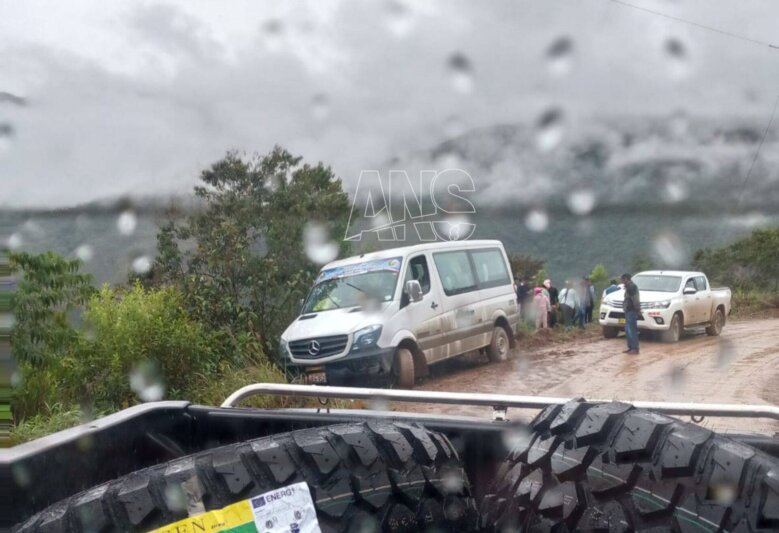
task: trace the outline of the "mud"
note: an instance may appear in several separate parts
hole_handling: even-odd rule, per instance
[[[708,337],[703,330],[688,332],[677,344],[669,344],[647,338],[641,340],[641,352],[638,356],[624,355],[625,337],[614,339],[586,338],[542,348],[525,349],[521,346],[514,350],[512,360],[495,365],[474,357],[449,362],[433,370],[431,377],[417,387],[423,390],[521,394],[595,399],[677,401],[709,403],[764,404],[779,405],[779,319],[728,322],[720,337]],[[707,418],[700,425],[723,431],[779,433],[779,420]],[[475,407],[399,404],[394,408],[424,412],[491,416],[491,409]],[[531,418],[533,411],[509,410],[510,418]]]

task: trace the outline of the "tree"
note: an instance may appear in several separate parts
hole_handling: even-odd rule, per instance
[[[779,291],[779,229],[762,229],[753,231],[750,236],[739,240],[729,245],[718,248],[704,248],[699,250],[694,254],[693,261],[694,268],[704,271],[714,282],[727,284],[737,288]]]
[[[232,152],[201,173],[201,183],[194,192],[205,204],[205,209],[188,217],[182,225],[172,222],[163,227],[158,234],[158,255],[154,267],[154,277],[157,283],[179,286],[185,297],[185,304],[193,317],[222,335],[227,349],[234,350],[252,340],[260,342],[266,350],[274,351],[278,337],[298,311],[299,302],[305,295],[319,267],[307,256],[303,241],[304,231],[309,224],[323,225],[333,235],[344,235],[350,211],[349,199],[331,169],[321,164],[310,165],[277,146],[267,155],[247,160]],[[342,242],[337,246],[341,255],[348,251],[348,243]]]
[[[605,286],[609,279],[609,274],[606,268],[603,264],[597,264],[593,269],[589,276],[592,283],[596,288],[596,292],[599,293]]]
[[[509,258],[510,265],[515,278],[520,279],[529,278],[527,279],[532,279],[536,278],[540,271],[544,270],[545,260],[543,259],[534,257],[528,254],[515,254],[508,257]]]

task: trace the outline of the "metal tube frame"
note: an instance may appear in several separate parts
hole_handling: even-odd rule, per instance
[[[328,399],[351,399],[406,402],[413,403],[446,404],[493,407],[493,419],[503,420],[508,408],[542,409],[550,405],[567,403],[571,398],[472,393],[466,393],[349,387],[263,383],[258,383],[243,387],[232,394],[221,404],[222,408],[234,408],[240,400],[259,395],[271,395]],[[625,401],[636,407],[670,415],[684,415],[696,417],[698,421],[707,416],[739,418],[765,418],[779,420],[779,407],[770,405],[703,404],[699,403],[638,401]],[[594,403],[610,402],[615,400],[588,400]]]

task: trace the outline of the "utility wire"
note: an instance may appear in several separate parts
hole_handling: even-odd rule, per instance
[[[674,16],[630,3],[623,0],[608,0],[613,3],[648,13],[665,18],[724,35],[733,38],[779,50],[779,46],[768,42],[755,39],[717,28],[709,26],[679,17]]]
[[[767,125],[757,149],[755,153],[747,174],[742,182],[741,191],[738,204],[741,205],[745,191],[745,187],[749,181],[764,143],[770,130],[778,108],[779,108],[779,93],[777,95],[770,118]]]

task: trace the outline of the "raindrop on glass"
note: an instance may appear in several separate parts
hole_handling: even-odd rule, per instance
[[[314,119],[318,121],[321,121],[327,118],[329,114],[330,108],[328,97],[324,94],[318,94],[313,97],[311,104],[311,114]]]
[[[550,108],[543,112],[536,122],[536,144],[538,149],[542,152],[548,152],[556,148],[562,140],[564,135],[564,115],[561,109],[557,108]]]
[[[82,244],[75,249],[74,253],[75,257],[84,263],[89,263],[93,259],[94,255],[94,246],[87,244]]]
[[[278,51],[281,47],[284,30],[284,26],[281,20],[277,19],[271,19],[264,22],[261,26],[261,30],[266,47],[271,51]]]
[[[457,494],[461,492],[464,486],[463,472],[455,468],[450,468],[442,473],[442,484],[445,494]]]
[[[313,262],[319,264],[324,264],[332,261],[338,256],[338,245],[332,241],[326,228],[322,224],[316,223],[308,223],[304,229],[304,246],[307,257]]]
[[[28,468],[28,467],[21,463],[17,463],[11,465],[11,474],[17,486],[21,488],[26,488],[30,486],[32,481],[32,477]]]
[[[381,397],[376,397],[369,400],[368,404],[368,408],[372,410],[383,411],[389,411],[390,409],[389,401],[385,398]]]
[[[712,500],[718,504],[724,506],[729,506],[735,501],[737,494],[737,488],[733,484],[725,483],[716,483],[708,487],[707,495],[707,499]]]
[[[452,138],[457,137],[464,133],[465,129],[465,126],[460,117],[456,115],[450,115],[444,122],[443,127],[444,133],[447,138]]]
[[[468,93],[472,91],[474,83],[473,78],[473,68],[470,60],[463,54],[458,52],[451,55],[448,60],[447,64],[453,89],[458,92],[463,93]]]
[[[137,274],[141,275],[146,274],[151,270],[152,266],[152,259],[148,256],[142,255],[133,260],[131,267],[133,271]]]
[[[14,232],[7,240],[7,245],[10,250],[15,251],[20,249],[24,244],[24,240],[20,232]]]
[[[188,498],[186,493],[182,486],[178,485],[167,485],[164,490],[164,497],[167,505],[170,510],[179,512],[187,510]]]
[[[120,234],[127,236],[131,235],[134,233],[137,226],[137,218],[135,214],[131,211],[126,211],[121,213],[117,220],[117,227]]]
[[[131,372],[129,377],[131,390],[144,402],[159,401],[164,397],[165,389],[162,378],[157,367],[152,363],[146,362],[137,365]]]
[[[577,215],[585,215],[590,213],[595,206],[596,200],[594,192],[588,189],[581,189],[583,190],[574,191],[569,194],[567,198],[567,205],[571,212]]]
[[[386,2],[386,23],[390,33],[397,38],[405,37],[411,29],[412,23],[409,7],[405,3],[398,0],[390,0]]]
[[[568,73],[571,69],[574,49],[573,42],[569,36],[561,36],[548,47],[546,54],[547,62],[550,73],[556,76],[562,76]]]
[[[528,229],[535,232],[542,232],[547,229],[549,221],[547,213],[542,210],[535,209],[528,213],[525,218],[525,224]]]
[[[664,50],[668,60],[669,71],[672,77],[679,78],[684,77],[689,74],[690,68],[689,54],[685,45],[678,38],[668,38],[664,44]]]
[[[686,387],[686,372],[684,367],[676,366],[672,366],[667,376],[668,380],[668,387],[671,393],[682,393]]]
[[[669,232],[658,235],[653,242],[653,250],[658,259],[662,264],[673,267],[677,267],[683,265],[687,258],[687,253],[683,244],[677,235]]]
[[[664,191],[664,196],[667,202],[672,203],[680,202],[686,199],[688,195],[688,188],[684,183],[677,181],[673,181],[665,184]]]

